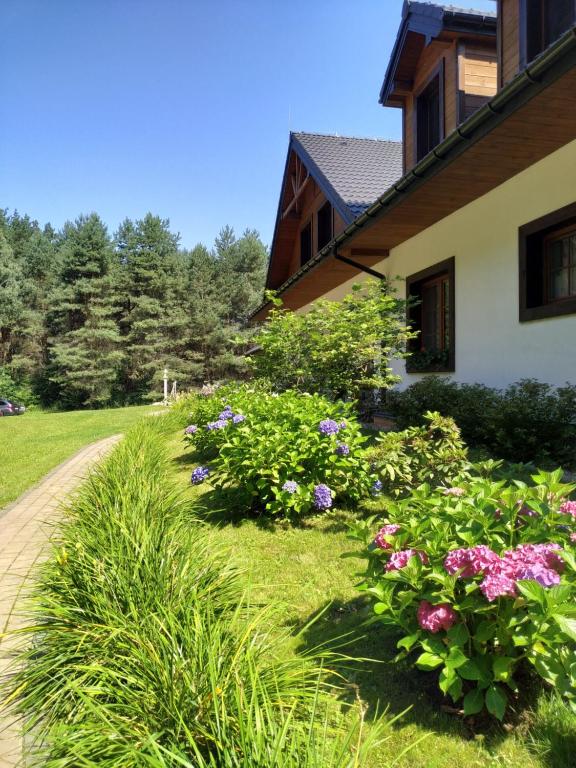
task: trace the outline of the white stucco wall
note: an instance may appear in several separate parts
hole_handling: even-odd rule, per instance
[[[499,388],[528,376],[559,386],[568,381],[576,384],[576,315],[519,323],[518,228],[524,224],[576,201],[576,140],[515,177],[394,249],[388,258],[375,267],[390,277],[405,277],[451,257],[455,257],[455,279],[456,371],[451,377],[460,382],[480,382]],[[342,298],[358,280],[351,280],[324,296],[335,300]],[[402,361],[395,365],[406,386],[423,376],[406,374]],[[405,285],[402,280],[398,285],[400,295],[405,295]]]

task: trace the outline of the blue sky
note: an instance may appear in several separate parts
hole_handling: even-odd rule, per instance
[[[258,229],[266,243],[270,242],[290,129],[399,139],[401,135],[400,113],[378,105],[378,93],[400,20],[401,0],[0,0],[0,207],[15,209],[58,228],[81,213],[98,212],[113,232],[123,217],[139,218],[149,210],[171,220],[172,230],[180,232],[184,248],[201,241],[211,245],[221,226],[231,224],[238,234],[247,227]],[[475,0],[475,8],[495,9],[493,0]]]

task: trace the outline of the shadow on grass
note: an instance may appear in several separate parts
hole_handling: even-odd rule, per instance
[[[523,698],[512,706],[504,726],[485,716],[464,718],[449,698],[444,697],[438,686],[438,673],[427,673],[414,669],[409,660],[392,661],[397,653],[396,645],[399,635],[392,630],[374,621],[371,608],[362,596],[351,601],[327,603],[304,622],[291,627],[299,637],[302,652],[324,645],[348,657],[330,664],[341,687],[340,698],[349,704],[359,698],[366,703],[368,719],[374,718],[387,708],[391,716],[409,709],[396,727],[414,724],[433,731],[468,740],[480,740],[488,750],[494,748],[512,732],[532,743],[544,765],[554,768],[573,768],[576,745],[576,718],[566,720],[567,707],[559,702],[559,711],[534,721],[534,714],[543,687],[529,675],[520,681]]]

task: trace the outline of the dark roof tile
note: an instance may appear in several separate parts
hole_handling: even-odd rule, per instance
[[[402,156],[402,143],[398,141],[305,133],[292,133],[295,149],[301,157],[308,169],[322,187],[328,186],[347,210],[348,214],[344,216],[347,223],[357,217],[402,176],[403,169]],[[342,214],[341,206],[335,206]]]

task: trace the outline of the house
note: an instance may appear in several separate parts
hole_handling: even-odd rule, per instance
[[[316,234],[323,226],[312,208],[288,208],[297,160],[288,159],[268,274],[268,287],[277,291],[287,308],[303,312],[317,298],[341,299],[355,282],[377,274],[394,283],[400,294],[417,298],[409,319],[419,333],[408,360],[394,363],[406,386],[430,372],[447,374],[457,381],[502,386],[529,376],[557,385],[576,379],[576,0],[498,0],[495,14],[421,2],[404,2],[400,27],[379,96],[384,107],[402,109],[404,133],[401,174],[349,223],[339,211],[328,242]],[[310,160],[294,151],[305,167],[299,174],[309,174],[318,188],[318,202],[346,184],[333,180],[334,157],[327,172],[309,150]],[[394,176],[394,165],[387,155],[381,169],[383,181]],[[308,215],[312,230],[311,252],[302,233],[307,224],[300,214]],[[254,315],[255,320],[265,318],[270,305],[264,303]],[[354,184],[360,184],[362,174],[354,176]],[[296,135],[291,138],[292,149],[299,140]]]

